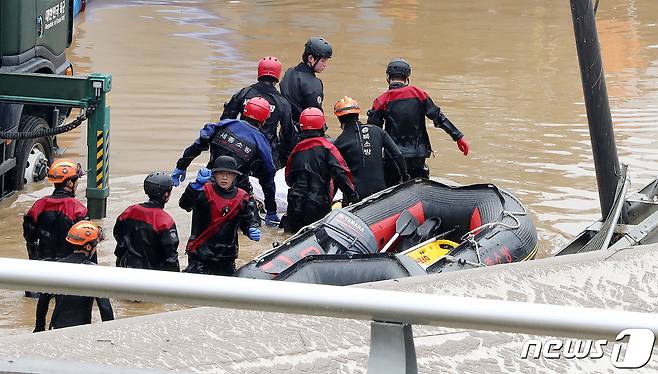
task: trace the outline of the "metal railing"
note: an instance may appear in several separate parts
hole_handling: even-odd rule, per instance
[[[646,328],[658,333],[658,314],[644,313],[459,297],[371,289],[269,281],[205,275],[59,263],[1,258],[0,263],[0,288],[89,296],[100,296],[124,299],[288,313],[374,321],[371,325],[371,349],[368,367],[369,372],[416,372],[415,353],[410,325],[415,324],[505,332],[568,337],[614,339],[619,332],[628,328]]]

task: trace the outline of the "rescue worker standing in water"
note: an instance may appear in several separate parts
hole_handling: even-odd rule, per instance
[[[23,218],[23,234],[27,245],[28,258],[32,260],[47,260],[54,261],[68,256],[73,250],[65,239],[72,226],[77,222],[88,218],[88,209],[75,198],[78,180],[84,173],[80,164],[67,159],[58,159],[53,162],[48,171],[48,181],[53,182],[55,188],[52,194],[36,201]]]
[[[324,97],[322,81],[316,77],[316,73],[321,73],[326,69],[327,63],[332,56],[332,47],[323,37],[311,37],[305,44],[302,60],[297,66],[289,68],[286,72],[280,84],[281,92],[289,101],[292,107],[292,120],[299,123],[301,113],[305,108],[314,107],[322,110],[322,105]]]
[[[250,98],[261,97],[267,100],[271,109],[270,115],[260,129],[266,136],[271,146],[275,164],[284,166],[290,153],[298,140],[298,133],[292,122],[290,102],[277,90],[276,85],[280,80],[282,65],[276,57],[266,55],[258,64],[258,82],[242,89],[232,96],[230,100],[226,102],[220,120],[238,117],[244,111],[244,107]]]
[[[302,227],[320,219],[330,212],[333,195],[332,180],[343,193],[343,206],[359,201],[359,196],[354,187],[350,171],[339,151],[324,136],[326,126],[324,114],[318,108],[306,108],[300,116],[300,124],[302,132],[302,139],[294,149],[286,165],[285,174],[286,183],[290,186],[287,197],[288,204],[287,212],[282,221],[282,225],[285,231],[289,233],[296,232]]]
[[[343,130],[334,143],[346,162],[351,172],[356,190],[361,200],[386,188],[384,164],[384,156],[385,152],[395,161],[403,182],[409,179],[405,163],[402,155],[390,136],[379,127],[367,124],[360,124],[359,119],[360,107],[355,99],[345,96],[334,105],[334,113],[338,118]]]
[[[99,309],[102,321],[114,320],[113,311],[109,299],[68,295],[55,295],[43,293],[39,298],[36,310],[36,322],[34,332],[45,331],[48,308],[51,299],[55,297],[55,305],[52,315],[49,328],[56,329],[92,323],[92,307],[95,300]],[[68,232],[65,240],[73,246],[73,252],[58,261],[64,263],[75,264],[96,265],[90,258],[95,255],[98,243],[104,239],[102,228],[90,221],[84,220],[74,224]]]
[[[210,148],[210,159],[206,168],[212,168],[215,160],[220,156],[229,155],[236,161],[239,172],[236,179],[236,186],[244,190],[251,196],[253,192],[249,177],[251,173],[257,178],[263,190],[266,213],[265,220],[266,224],[279,222],[275,197],[275,168],[272,158],[272,151],[266,137],[258,128],[266,121],[270,114],[270,107],[268,101],[260,97],[253,97],[245,105],[241,119],[226,119],[219,122],[206,124],[201,130],[199,138],[184,151],[183,155],[178,161],[175,169],[172,173],[173,186],[178,186],[185,177],[187,168],[190,164],[201,152]]]
[[[470,150],[462,132],[456,128],[434,103],[428,94],[423,90],[409,84],[409,78],[411,74],[411,67],[405,60],[397,58],[389,62],[386,72],[389,89],[374,100],[373,107],[368,113],[368,123],[384,128],[399,148],[407,165],[407,170],[411,178],[429,178],[429,169],[424,161],[432,154],[431,145],[425,123],[425,117],[432,120],[435,127],[443,129],[457,144],[460,151],[466,156]]]
[[[164,211],[164,206],[170,200],[173,183],[169,174],[162,172],[155,172],[148,175],[144,181],[144,191],[149,198],[147,202],[130,206],[117,218],[113,231],[116,242],[115,254],[117,267],[136,268],[154,270],[175,271],[180,271],[177,251],[179,240],[175,223],[170,215]]]
[[[187,211],[192,211],[192,219],[191,234],[186,249],[189,264],[185,272],[230,276],[235,272],[235,261],[238,255],[238,243],[237,230],[240,229],[250,240],[260,241],[260,232],[256,219],[253,205],[247,192],[235,186],[234,181],[241,173],[234,158],[227,156],[220,156],[214,161],[212,171],[206,168],[199,170],[196,180],[188,185],[179,202],[180,207]]]

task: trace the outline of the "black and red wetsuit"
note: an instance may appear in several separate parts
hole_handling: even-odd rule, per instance
[[[403,181],[408,180],[406,165],[402,155],[390,136],[379,127],[353,121],[345,124],[343,131],[334,143],[346,162],[352,174],[355,187],[361,199],[369,196],[386,188],[384,162],[383,158],[385,153],[395,162]]]
[[[337,148],[328,140],[324,138],[321,131],[306,131],[301,134],[305,138],[296,146],[288,160],[285,171],[286,183],[290,186],[287,197],[288,204],[286,216],[282,224],[286,232],[296,232],[302,227],[320,219],[330,212],[333,194],[332,180],[343,193],[345,203],[357,202],[359,198],[352,181],[351,172]]]
[[[232,275],[235,271],[235,260],[238,255],[238,245],[237,230],[240,229],[246,236],[250,227],[258,227],[253,204],[250,200],[247,192],[234,186],[226,190],[215,183],[207,182],[199,192],[188,185],[179,202],[180,207],[187,211],[192,211],[191,235],[186,248],[189,264],[185,271],[189,272],[219,275]]]
[[[406,162],[408,171],[411,178],[428,177],[429,171],[425,165],[425,159],[431,155],[432,149],[425,123],[425,117],[433,121],[435,127],[443,129],[455,142],[463,137],[463,133],[455,127],[425,91],[417,87],[399,82],[390,83],[389,89],[374,100],[373,107],[368,113],[368,123],[376,125],[380,127],[384,126],[385,131],[389,134],[400,150]]]
[[[180,271],[177,251],[179,240],[175,223],[169,214],[163,210],[165,204],[159,201],[151,200],[147,202],[130,206],[118,217],[113,230],[117,245],[115,250],[116,262],[116,267],[137,268],[155,270]]]
[[[45,331],[46,317],[50,300],[54,297],[56,301],[55,307],[53,311],[49,327],[51,329],[55,329],[81,325],[90,324],[92,319],[92,308],[94,299],[97,303],[102,321],[114,320],[113,311],[109,299],[105,298],[97,298],[81,296],[65,295],[57,295],[42,293],[39,298],[36,310],[36,322],[34,332]],[[75,252],[59,260],[59,262],[75,264],[96,265],[83,253],[79,252]]]
[[[77,222],[88,218],[88,209],[74,197],[72,193],[60,187],[55,189],[52,195],[37,200],[25,215],[23,225],[23,235],[25,239],[29,259],[38,260],[57,260],[65,257],[72,253],[73,249],[65,239],[70,228]]]

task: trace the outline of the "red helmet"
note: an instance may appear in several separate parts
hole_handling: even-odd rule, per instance
[[[250,118],[262,124],[269,118],[270,114],[270,106],[269,102],[265,99],[261,97],[255,97],[248,100],[244,107],[242,117]]]
[[[324,128],[325,124],[325,117],[323,113],[320,109],[313,107],[305,109],[301,112],[299,121],[302,131],[311,130],[319,130]]]
[[[274,78],[278,81],[280,80],[281,71],[282,69],[282,65],[276,57],[271,56],[267,56],[262,58],[258,64],[258,78],[265,76],[270,76]]]

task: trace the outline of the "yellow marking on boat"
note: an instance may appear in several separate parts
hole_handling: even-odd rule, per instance
[[[441,258],[449,253],[454,248],[459,244],[449,240],[444,240],[442,239],[428,244],[413,251],[406,255],[415,260],[419,265],[425,269],[435,263]]]
[[[538,251],[538,246],[535,246],[531,252],[523,259],[520,261],[528,261],[533,259],[536,255]]]

